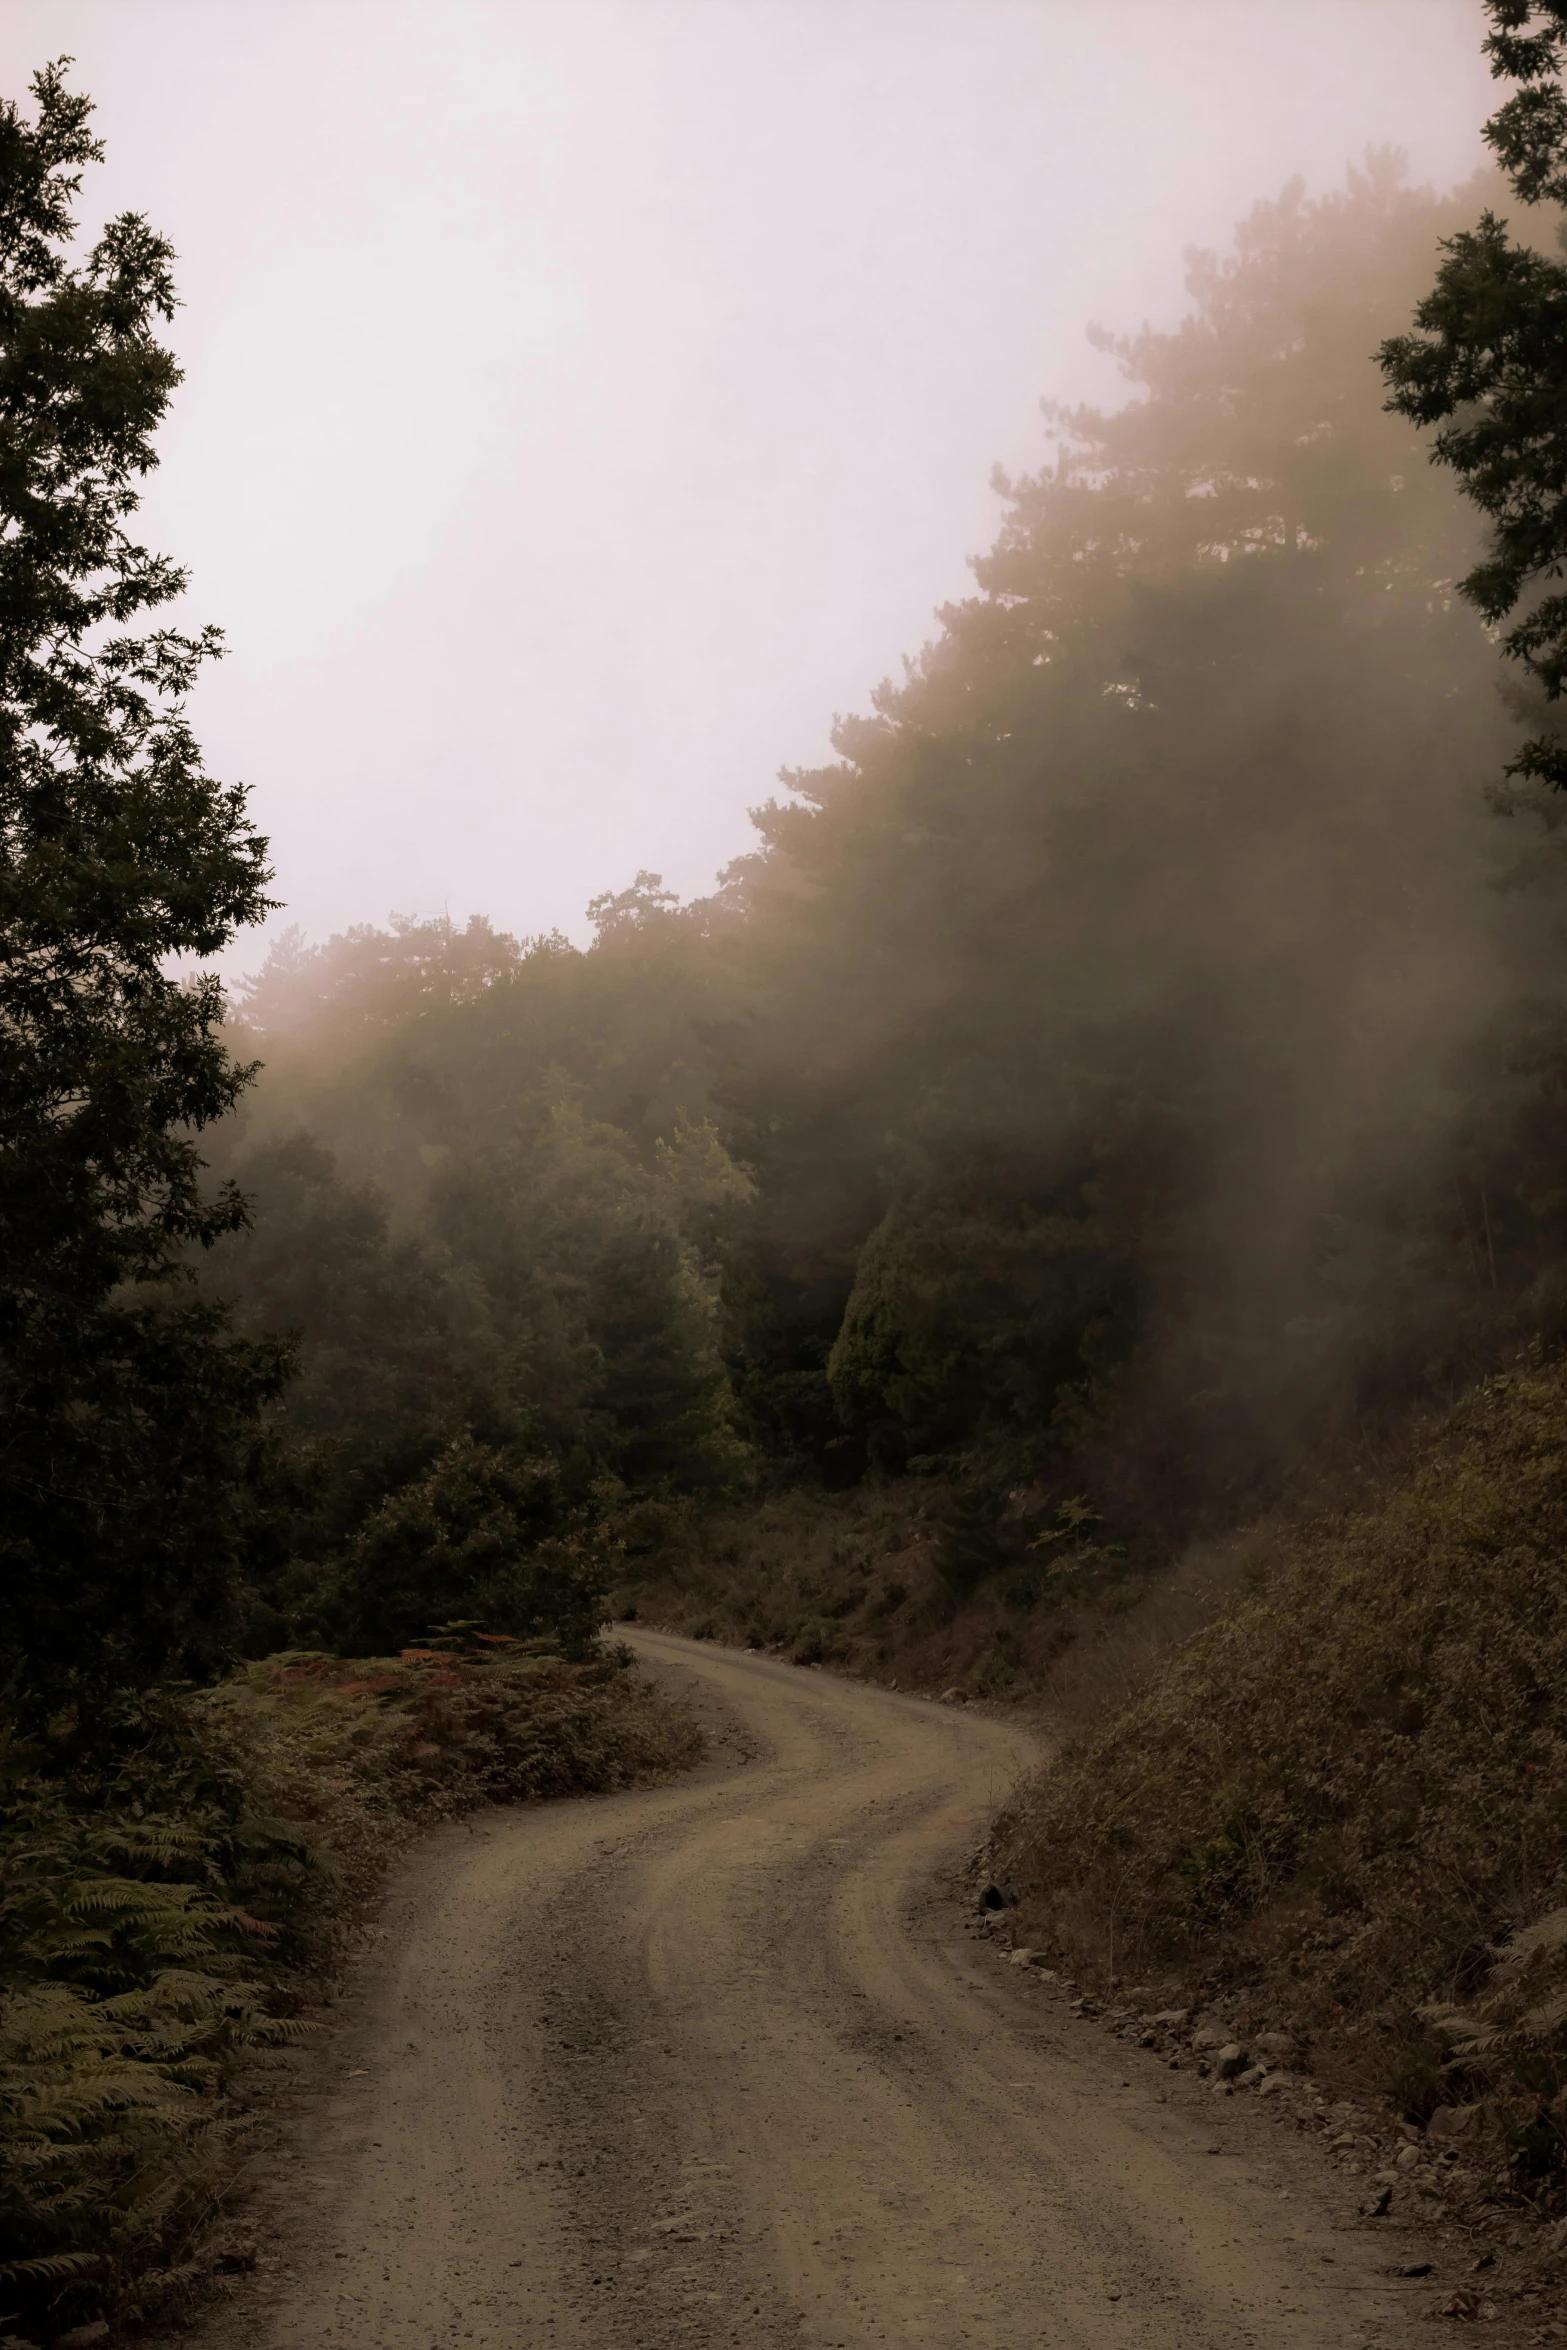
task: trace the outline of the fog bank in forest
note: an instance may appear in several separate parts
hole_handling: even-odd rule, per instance
[[[1374,351],[1428,282],[1438,239],[1475,216],[1486,186],[1435,199],[1375,158],[1324,200],[1291,188],[1250,215],[1228,255],[1193,257],[1185,323],[1114,344],[1129,396],[1116,412],[1047,412],[1053,462],[999,490],[1003,528],[935,639],[834,735],[838,757],[757,810],[758,847],[684,908],[649,874],[595,902],[591,948],[434,921],[279,945],[240,1001],[241,1021],[267,1072],[222,1155],[257,1199],[257,1228],[214,1268],[250,1319],[305,1332],[305,1369],[282,1434],[300,1480],[293,1558],[273,1590],[330,1592],[369,1521],[463,1441],[491,1459],[548,1457],[572,1528],[656,1543],[660,1508],[749,1483],[930,1474],[967,1494],[958,1580],[1093,1555],[1148,1564],[1286,1484],[1306,1452],[1470,1376],[1517,1330],[1554,1314],[1564,1242],[1557,1165],[1562,970],[1551,809],[1487,797],[1517,732],[1492,644],[1452,584],[1472,560],[1473,521],[1406,423],[1385,413]]]

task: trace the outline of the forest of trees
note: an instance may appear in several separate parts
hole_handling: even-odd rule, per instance
[[[1065,1525],[1151,1567],[1286,1489],[1302,1461],[1458,1385],[1567,1310],[1567,1031],[1549,598],[1498,648],[1498,625],[1551,562],[1546,490],[1519,520],[1516,409],[1532,380],[1515,344],[1486,376],[1472,330],[1491,272],[1537,326],[1567,282],[1553,241],[1560,187],[1504,109],[1492,140],[1505,171],[1538,181],[1523,246],[1495,221],[1501,175],[1438,197],[1375,156],[1322,198],[1294,186],[1254,209],[1229,254],[1193,256],[1184,323],[1113,343],[1129,394],[1115,412],[1047,410],[1039,473],[998,482],[1001,533],[929,644],[835,732],[836,758],[756,809],[757,846],[688,906],[646,872],[592,905],[593,944],[406,917],[314,944],[289,931],[229,1001],[169,959],[210,956],[265,911],[266,871],[240,795],[206,778],[182,705],[211,637],[115,634],[184,583],[125,534],[177,372],[154,331],[172,302],[167,248],[129,217],[74,271],[65,259],[88,110],[51,71],[5,116],[3,690],[6,1160],[0,1563],[13,1593],[4,1672],[48,1701],[95,1675],[134,1681],[298,1643],[384,1651],[454,1624],[588,1642],[608,1588],[713,1499],[923,1477],[941,1494],[955,1584],[975,1584]],[[1501,58],[1528,100],[1560,63],[1552,49]],[[1503,438],[1475,448],[1476,401]]]
[[[215,1248],[203,1279],[250,1335],[297,1330],[301,1373],[271,1421],[288,1510],[251,1578],[267,1636],[413,1634],[421,1605],[464,1611],[470,1529],[518,1521],[517,1476],[561,1543],[628,1552],[658,1541],[659,1502],[773,1485],[932,1476],[947,1494],[970,1577],[999,1566],[1068,1500],[1119,1551],[1155,1561],[1275,1492],[1305,1452],[1468,1377],[1567,1298],[1567,1203],[1560,1184],[1564,1051],[1556,803],[1502,770],[1539,689],[1510,675],[1456,581],[1476,559],[1480,530],[1408,420],[1386,412],[1375,350],[1428,286],[1437,243],[1471,223],[1491,189],[1420,193],[1384,158],[1316,202],[1295,187],[1254,211],[1228,258],[1196,257],[1184,325],[1116,346],[1131,396],[1118,413],[1049,413],[1058,455],[1034,478],[1000,483],[1003,530],[935,640],[836,735],[839,758],[756,811],[759,842],[707,899],[680,907],[650,873],[594,904],[591,947],[412,919],[310,945],[288,934],[234,1004],[235,1045],[265,1069],[216,1153],[253,1204],[254,1227]],[[433,1565],[417,1602],[394,1561],[413,1545]]]

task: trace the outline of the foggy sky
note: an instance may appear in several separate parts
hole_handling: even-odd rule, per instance
[[[1089,319],[1123,328],[1180,314],[1182,248],[1225,242],[1236,217],[1298,170],[1320,192],[1373,142],[1404,146],[1417,178],[1450,183],[1481,161],[1480,124],[1495,104],[1474,0],[370,0],[6,0],[0,30],[6,96],[46,57],[72,52],[110,154],[85,191],[90,217],[139,208],[176,242],[184,302],[174,335],[187,370],[144,509],[149,539],[192,567],[191,615],[225,627],[231,650],[195,710],[214,773],[250,784],[291,918],[316,935],[398,909],[581,932],[585,900],[649,865],[689,896],[749,842],[745,807],[769,795],[778,765],[820,759],[829,722],[920,645],[996,526],[989,467],[1028,468],[1045,454],[1039,396],[1116,396],[1114,369],[1083,343]]]

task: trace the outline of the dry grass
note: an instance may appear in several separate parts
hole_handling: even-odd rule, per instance
[[[750,1506],[658,1514],[611,1605],[619,1615],[829,1666],[854,1677],[1042,1708],[1058,1721],[1092,1722],[1129,1700],[1168,1648],[1212,1620],[1238,1584],[1255,1572],[1271,1537],[1266,1526],[1189,1547],[1165,1572],[1128,1578],[1118,1563],[1060,1557],[1034,1543],[1037,1519],[1002,1526],[1013,1552],[971,1590],[955,1589],[942,1567],[943,1531],[958,1488],[924,1479],[833,1493],[797,1488]]]
[[[1058,1610],[1042,1609],[998,1581],[969,1597],[956,1596],[940,1568],[941,1522],[952,1495],[947,1486],[923,1480],[830,1493],[809,1489],[790,1490],[749,1505],[669,1515],[628,1559],[626,1579],[610,1601],[616,1612],[686,1633],[769,1650],[799,1663],[823,1663],[860,1678],[990,1697],[1030,1694],[1070,1631]]]
[[[1105,1698],[1124,1671],[1132,1694],[1024,1791],[999,1829],[1001,1861],[1025,1892],[1024,1931],[1054,1943],[1084,1979],[1177,1974],[1190,1989],[1229,1992],[1313,2038],[1320,2069],[1393,2095],[1414,2119],[1441,2103],[1503,2092],[1530,2108],[1515,2147],[1531,2165],[1559,2162],[1567,2047],[1567,1953],[1543,1947],[1523,1973],[1496,1966],[1509,1938],[1567,1901],[1567,1372],[1538,1362],[1484,1386],[1452,1414],[1419,1472],[1362,1509],[1294,1532],[1250,1536],[1235,1587],[1217,1620],[1163,1656],[1106,1656]]]

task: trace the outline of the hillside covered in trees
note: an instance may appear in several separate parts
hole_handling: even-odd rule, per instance
[[[993,1584],[1026,1612],[1063,1570],[1135,1579],[1288,1492],[1307,1459],[1361,1447],[1411,1405],[1461,1388],[1521,1331],[1553,1327],[1567,1278],[1561,1163],[1563,1038],[1556,802],[1527,782],[1495,789],[1530,694],[1454,584],[1478,552],[1476,520],[1408,420],[1387,412],[1374,352],[1426,289],[1437,244],[1474,219],[1488,188],[1436,199],[1375,158],[1336,194],[1261,203],[1227,255],[1194,257],[1183,324],[1114,344],[1129,394],[1115,413],[1045,411],[1051,461],[998,489],[1002,530],[930,644],[835,733],[839,757],[756,810],[758,842],[706,899],[681,907],[649,873],[594,903],[592,946],[408,918],[313,945],[287,934],[233,1005],[233,1044],[264,1071],[214,1153],[252,1202],[253,1228],[219,1243],[202,1273],[248,1334],[299,1332],[300,1375],[272,1416],[270,1470],[284,1499],[247,1574],[253,1639],[413,1637],[444,1613],[524,1621],[483,1562],[517,1532],[634,1589],[724,1497],[904,1485],[917,1500],[950,1604]]]

